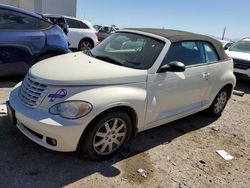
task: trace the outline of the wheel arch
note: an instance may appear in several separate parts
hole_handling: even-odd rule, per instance
[[[231,96],[233,91],[234,86],[233,83],[229,82],[220,87],[218,91],[215,95],[214,97],[213,95],[213,101],[217,95],[222,89],[227,88],[228,89],[230,93],[229,94],[228,98],[229,100]]]
[[[132,123],[132,137],[135,137],[137,133],[138,129],[138,116],[136,112],[132,107],[124,105],[120,105],[122,106],[118,106],[112,107],[101,112],[93,118],[84,130],[82,134],[80,139],[79,140],[77,148],[79,148],[79,145],[91,128],[92,125],[98,121],[98,119],[99,119],[109,113],[115,111],[121,111],[127,113],[131,119]]]
[[[229,93],[230,91],[228,98],[229,99],[231,97],[233,90],[234,87],[232,83],[227,83],[227,84],[223,86],[220,90],[223,90],[221,89],[225,88],[229,89]]]
[[[79,41],[78,46],[78,50],[80,47],[80,45],[82,41],[87,40],[91,42],[93,47],[94,47],[94,43],[93,39],[92,39],[89,37],[84,37]]]

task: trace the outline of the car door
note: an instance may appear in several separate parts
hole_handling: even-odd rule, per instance
[[[204,75],[207,71],[202,43],[198,41],[183,41],[179,42],[176,42],[171,45],[163,61],[161,66],[167,64],[171,62],[176,61],[183,62],[187,69],[183,72],[169,72],[163,73],[149,74],[148,79],[148,100],[146,116],[146,120],[148,128],[160,125],[198,111],[202,108],[202,101],[205,100],[205,94],[208,86],[208,82]]]
[[[214,47],[211,43],[205,42],[203,42],[203,44],[207,67],[206,78],[208,82],[208,88],[206,94],[205,92],[205,97],[207,100],[204,100],[204,105],[211,103],[213,101],[209,101],[208,99],[211,99],[211,96],[215,96],[218,92],[218,88],[221,88],[220,83],[219,81],[224,70],[225,64],[227,64],[227,61],[221,62],[219,62],[219,57]]]
[[[29,68],[32,65],[34,54],[39,53],[44,46],[45,42],[45,36],[43,32],[36,30],[40,26],[39,21],[37,18],[24,14],[17,12],[5,9],[0,9],[0,70],[0,76],[14,75],[26,73]]]

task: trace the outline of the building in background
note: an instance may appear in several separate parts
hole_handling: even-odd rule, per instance
[[[76,12],[77,0],[0,0],[0,3],[3,4],[14,6],[20,8],[21,8],[32,11],[37,13],[44,14],[48,13],[49,14],[58,14],[65,15],[69,16],[76,17]]]

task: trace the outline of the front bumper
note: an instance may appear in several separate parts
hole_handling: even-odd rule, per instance
[[[36,108],[32,108],[24,105],[20,100],[18,96],[18,87],[11,92],[9,104],[15,117],[17,123],[16,126],[22,133],[33,141],[40,145],[49,149],[57,151],[68,152],[75,151],[81,136],[84,130],[88,125],[81,118],[81,123],[80,120],[68,120],[61,118],[58,116],[54,116],[49,113],[47,109]],[[51,139],[56,140],[56,145],[52,145],[51,142],[47,141]]]

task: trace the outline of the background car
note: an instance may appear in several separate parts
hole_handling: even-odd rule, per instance
[[[54,56],[67,53],[68,51],[68,44],[67,39],[65,34],[60,27],[49,22],[40,15],[27,11],[9,6],[4,5],[0,5],[0,76],[20,75],[24,75],[33,64],[44,59]]]
[[[69,31],[67,35],[69,43],[70,43],[69,48],[74,49],[76,49],[85,53],[86,53],[94,47],[98,42],[96,31],[91,24],[91,23],[85,20],[81,20],[71,17],[66,16],[56,15],[45,14],[44,16],[48,19],[53,20],[55,20],[63,18],[66,22],[68,26],[68,29]]]
[[[109,36],[114,33],[119,29],[113,26],[104,26],[100,28],[97,35],[98,35],[98,40],[101,41],[108,37]]]
[[[233,58],[234,64],[234,72],[239,75],[244,75],[248,76],[249,79],[250,77],[250,38],[245,38],[235,43],[227,50],[226,51],[227,55]]]

